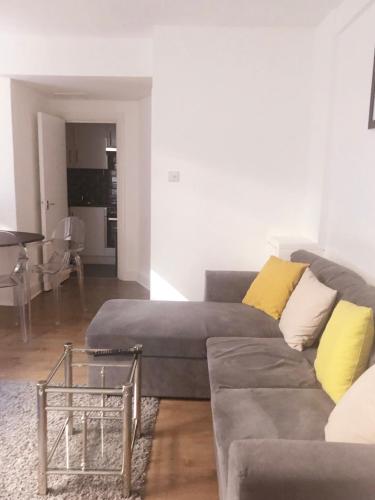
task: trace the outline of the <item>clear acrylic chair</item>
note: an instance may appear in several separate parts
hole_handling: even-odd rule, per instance
[[[14,303],[18,309],[19,324],[23,341],[27,342],[29,338],[31,329],[31,313],[30,292],[28,270],[27,266],[28,258],[26,250],[24,246],[20,244],[17,238],[12,232],[6,231],[1,231],[1,233],[5,233],[13,244],[8,247],[17,248],[17,256],[13,261],[9,263],[9,274],[0,274],[0,289],[7,288],[13,288]],[[4,258],[2,262],[6,262]]]
[[[84,248],[84,224],[82,220],[76,217],[68,217],[61,220],[57,225],[52,235],[51,239],[41,242],[45,263],[32,266],[32,271],[40,274],[44,277],[48,277],[53,291],[55,310],[55,318],[56,324],[60,324],[61,320],[61,301],[60,284],[66,274],[76,270],[77,274],[82,307],[85,311],[84,282],[83,264],[80,255]]]

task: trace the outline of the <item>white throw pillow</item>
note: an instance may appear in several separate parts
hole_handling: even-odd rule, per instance
[[[375,444],[375,364],[364,372],[353,384],[339,401],[331,413],[327,424],[325,428],[325,441],[354,443]]]
[[[311,347],[321,333],[323,329],[334,304],[337,292],[323,284],[318,280],[309,268],[307,268],[290,297],[284,309],[279,322],[279,327],[288,345],[294,349],[301,351],[306,347]]]

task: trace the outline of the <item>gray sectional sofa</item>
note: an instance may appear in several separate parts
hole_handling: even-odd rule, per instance
[[[315,346],[302,352],[294,351],[285,343],[276,321],[263,313],[241,303],[242,298],[256,274],[243,272],[206,272],[206,302],[158,302],[115,300],[104,304],[87,331],[87,343],[89,347],[125,347],[137,343],[144,344],[143,394],[167,397],[200,398],[211,397],[220,500],[375,500],[375,446],[324,442],[324,428],[334,404],[317,382],[313,366],[316,353]],[[337,300],[343,299],[375,309],[375,288],[368,285],[356,273],[311,253],[301,250],[292,254],[292,260],[309,263],[312,271],[321,282],[338,291]],[[114,376],[112,382],[119,383]]]

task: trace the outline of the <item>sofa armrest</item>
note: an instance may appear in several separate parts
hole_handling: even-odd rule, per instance
[[[225,500],[371,500],[375,499],[375,445],[338,443],[319,441],[304,441],[255,439],[234,441],[231,445],[229,453],[228,480]]]
[[[205,276],[205,301],[218,302],[224,302],[237,303],[241,302],[251,283],[257,275],[257,272],[239,271],[206,271]]]

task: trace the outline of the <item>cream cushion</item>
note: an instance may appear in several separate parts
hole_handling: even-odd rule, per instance
[[[362,374],[341,398],[336,406],[331,413],[327,424],[325,428],[325,437],[326,441],[354,443],[375,444],[375,364]]]
[[[301,351],[306,347],[312,346],[321,333],[326,323],[335,301],[337,291],[330,288],[320,282],[308,267],[304,272],[299,282],[290,297],[284,309],[279,322],[279,327],[288,345],[294,349]]]

